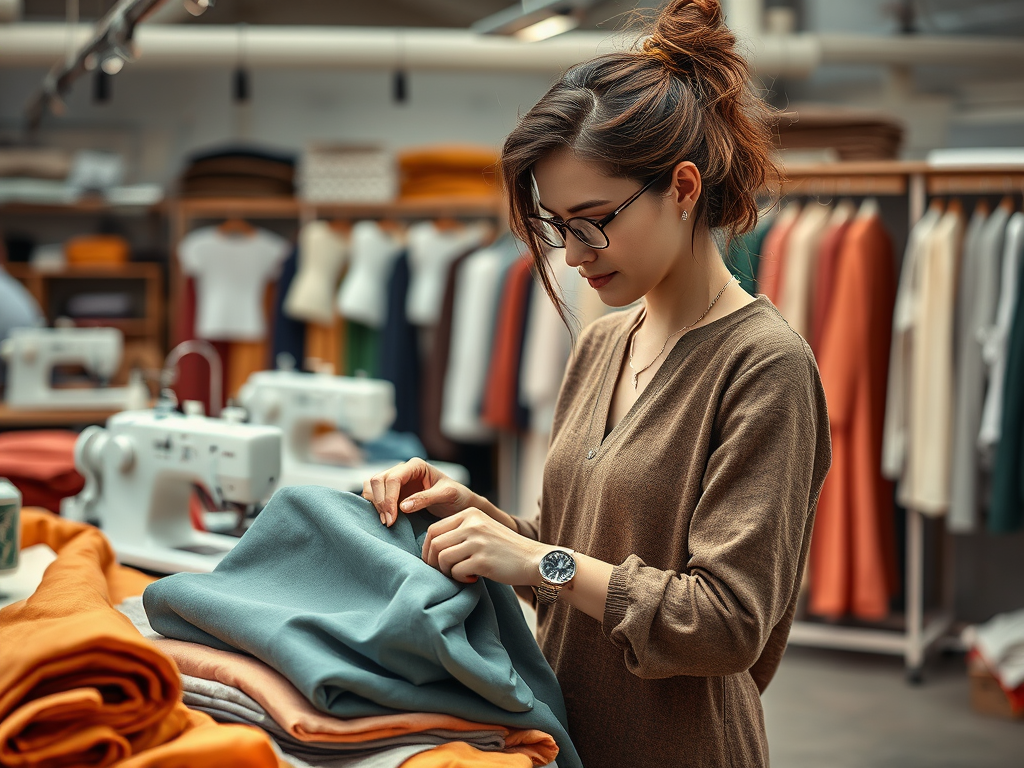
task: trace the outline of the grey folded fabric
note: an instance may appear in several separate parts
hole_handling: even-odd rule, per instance
[[[430,515],[402,515],[392,528],[383,527],[372,504],[358,496],[313,485],[280,489],[239,542],[211,574],[175,574],[149,585],[142,600],[154,630],[168,637],[255,656],[285,675],[320,711],[342,717],[356,717],[408,711],[437,712],[518,729],[538,729],[552,735],[560,749],[558,764],[564,768],[581,766],[565,728],[565,711],[558,683],[529,630],[512,588],[482,579],[470,585],[459,584],[423,562],[420,553]]]
[[[260,705],[238,689],[219,682],[182,674],[183,688],[183,703],[190,708],[203,711],[222,722],[240,722],[262,728],[291,753],[302,756],[331,756],[343,753],[367,753],[397,746],[412,745],[436,746],[453,741],[461,741],[483,751],[500,751],[506,746],[502,732],[488,730],[472,731],[456,731],[444,729],[434,729],[362,742],[346,742],[304,741],[296,738],[281,727]]]

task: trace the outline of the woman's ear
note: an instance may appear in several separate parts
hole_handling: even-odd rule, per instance
[[[680,216],[685,212],[691,216],[701,193],[702,183],[700,172],[691,161],[682,161],[674,167],[672,174],[672,181],[670,187],[673,203],[678,209]]]

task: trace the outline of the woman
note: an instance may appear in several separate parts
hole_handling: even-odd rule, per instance
[[[427,509],[441,519],[431,526],[424,549],[425,560],[461,582],[481,576],[538,592],[538,639],[563,688],[571,735],[586,766],[767,766],[768,752],[759,697],[779,664],[793,619],[817,498],[830,462],[829,429],[822,390],[811,351],[764,297],[751,297],[731,276],[712,238],[713,229],[735,235],[755,225],[755,194],[773,176],[766,108],[750,91],[747,68],[714,0],[670,2],[640,50],[603,56],[570,69],[522,119],[504,144],[501,168],[510,199],[512,229],[537,255],[556,245],[607,305],[623,308],[643,297],[641,306],[606,316],[583,331],[565,375],[557,406],[538,519],[518,520],[418,459],[374,477],[363,490],[389,526],[401,512]],[[565,318],[543,258],[533,258],[546,288]]]

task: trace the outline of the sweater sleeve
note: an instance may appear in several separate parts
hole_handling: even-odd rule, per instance
[[[634,554],[613,569],[602,626],[608,639],[623,651],[626,667],[640,678],[731,675],[750,669],[758,660],[774,628],[786,620],[806,556],[810,521],[822,482],[814,477],[830,460],[827,414],[817,371],[808,351],[794,346],[769,354],[739,375],[723,394],[700,496],[688,530],[689,560],[677,571],[650,567]]]

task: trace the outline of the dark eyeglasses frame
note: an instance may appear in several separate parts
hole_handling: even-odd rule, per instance
[[[604,228],[665,174],[659,174],[647,183],[623,203],[610,213],[598,220],[578,216],[572,217],[563,221],[558,218],[542,216],[538,214],[528,214],[528,218],[534,219],[551,225],[561,234],[563,242],[560,246],[546,240],[538,233],[542,240],[553,247],[563,247],[567,238],[566,230],[570,231],[579,241],[588,247],[597,250],[608,249],[610,241]],[[596,245],[589,243],[573,228],[571,222],[576,220],[584,221],[598,229],[603,236],[605,241],[604,245]]]

